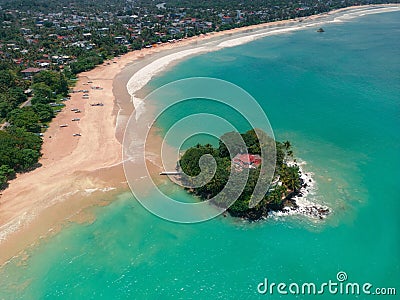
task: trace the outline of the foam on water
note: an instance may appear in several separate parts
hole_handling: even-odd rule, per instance
[[[327,215],[319,213],[322,209],[324,211],[329,210],[330,215],[332,213],[332,209],[329,207],[321,203],[315,196],[317,192],[317,183],[315,180],[312,172],[306,172],[304,168],[307,163],[304,161],[300,160],[296,162],[291,161],[286,163],[289,166],[298,166],[299,168],[300,177],[303,183],[301,187],[298,195],[292,198],[296,202],[297,207],[286,207],[281,211],[274,211],[269,213],[268,216],[277,219],[284,217],[290,216],[297,215],[305,216],[314,219],[324,219]]]
[[[206,50],[204,47],[197,47],[197,48],[185,50],[162,57],[151,63],[147,65],[132,75],[130,79],[127,84],[127,89],[129,94],[131,95],[135,110],[136,120],[144,112],[145,108],[143,99],[141,99],[135,96],[135,93],[142,89],[154,76],[160,73],[165,70],[172,63],[176,61],[184,58],[191,55],[200,53]]]

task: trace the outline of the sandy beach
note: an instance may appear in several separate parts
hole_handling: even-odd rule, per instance
[[[79,74],[74,90],[88,90],[89,99],[83,99],[83,92],[73,93],[62,112],[57,115],[44,135],[43,155],[39,162],[42,166],[28,173],[19,174],[0,195],[0,266],[12,258],[23,253],[28,248],[54,233],[70,222],[89,222],[94,220],[88,209],[96,205],[106,205],[119,193],[128,189],[122,166],[122,141],[125,124],[135,108],[139,108],[141,99],[136,95],[154,75],[158,74],[179,61],[187,57],[238,45],[269,35],[299,30],[309,26],[314,27],[325,22],[341,22],[335,17],[341,14],[344,19],[367,12],[362,10],[373,6],[347,8],[325,14],[301,19],[275,22],[204,35],[187,39],[173,43],[163,44],[153,48],[134,51],[105,63],[90,71]],[[152,162],[154,173],[161,171],[161,164],[156,161]],[[161,137],[154,135],[150,144],[158,145]],[[399,6],[379,5],[383,9],[399,8]],[[90,103],[103,103],[105,106],[91,106]],[[80,114],[70,110],[79,108]],[[60,128],[61,124],[68,124],[68,127]],[[80,121],[71,121],[78,117]],[[82,136],[72,136],[78,133]]]

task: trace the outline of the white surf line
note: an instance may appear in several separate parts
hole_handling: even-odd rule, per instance
[[[131,77],[127,84],[127,89],[129,94],[131,95],[133,104],[135,108],[136,120],[144,111],[144,103],[143,99],[137,97],[136,98],[134,94],[141,89],[156,75],[160,73],[165,70],[168,66],[174,62],[182,59],[188,56],[196,54],[207,51],[205,47],[201,46],[186,50],[185,50],[164,56],[150,63],[139,70]]]
[[[29,222],[34,218],[34,214],[28,215],[27,211],[23,213],[23,214],[14,219],[0,227],[0,243],[6,240],[7,236],[12,233],[16,231],[24,224],[28,221]]]
[[[394,6],[382,7],[374,7],[363,9],[361,9],[354,11],[349,12],[335,18],[334,20],[343,21],[352,20],[352,19],[368,15],[377,14],[382,13],[399,11],[400,9],[400,5],[392,5]]]
[[[337,12],[338,16],[332,20],[327,18],[334,17],[336,13],[328,14],[318,19],[313,20],[309,23],[299,24],[290,24],[283,28],[282,25],[272,25],[269,27],[268,23],[265,24],[266,28],[261,28],[250,34],[242,37],[233,37],[227,41],[223,41],[218,44],[213,46],[216,41],[211,41],[200,46],[195,46],[191,49],[181,51],[165,56],[154,61],[145,66],[132,75],[127,84],[127,89],[132,98],[132,101],[135,107],[137,119],[144,110],[144,103],[142,98],[135,97],[135,93],[142,89],[154,76],[167,69],[169,65],[188,56],[198,54],[217,51],[225,48],[239,46],[253,41],[260,38],[268,36],[292,32],[329,23],[333,23],[362,16],[369,14],[373,14],[398,11],[400,10],[400,5],[387,6],[389,7],[374,6],[363,8],[357,8],[347,11]],[[344,15],[339,14],[344,13]]]
[[[298,166],[301,178],[303,182],[302,186],[300,189],[300,194],[292,198],[295,202],[297,206],[296,208],[292,207],[284,207],[282,211],[272,211],[267,214],[269,218],[279,219],[280,217],[284,217],[298,215],[307,217],[311,219],[323,219],[328,216],[320,211],[329,210],[329,215],[333,212],[332,208],[318,202],[315,202],[310,199],[312,197],[316,194],[317,188],[317,182],[314,180],[312,172],[305,172],[303,166],[307,164],[305,161],[301,161],[295,162],[289,161],[285,163],[289,166]]]
[[[15,218],[4,224],[0,228],[0,244],[7,239],[8,235],[9,235],[19,230],[22,226],[26,226],[30,224],[34,220],[36,220],[37,214],[38,211],[42,211],[47,208],[52,206],[57,203],[62,202],[66,198],[74,195],[81,190],[76,190],[69,192],[54,198],[51,202],[46,202],[45,205],[39,207],[39,208],[27,211]],[[43,204],[42,201],[39,205]]]
[[[107,187],[103,188],[92,188],[84,189],[84,192],[90,195],[91,194],[98,191],[105,193],[113,190],[117,190],[116,189],[115,187]]]

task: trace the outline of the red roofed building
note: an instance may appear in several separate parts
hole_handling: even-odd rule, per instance
[[[232,161],[234,164],[242,169],[245,168],[254,168],[252,169],[258,168],[261,164],[262,160],[260,156],[261,155],[245,154],[237,154],[233,159]]]

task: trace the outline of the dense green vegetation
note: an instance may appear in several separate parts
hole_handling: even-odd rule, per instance
[[[4,186],[8,180],[15,176],[16,172],[23,172],[35,167],[39,159],[42,142],[41,138],[34,134],[26,131],[24,128],[13,127],[0,131],[0,187],[4,187]]]
[[[53,109],[49,104],[57,101],[68,94],[68,83],[63,73],[52,71],[43,71],[35,75],[32,79],[32,83],[31,88],[33,92],[33,97],[28,97],[23,90],[30,86],[22,77],[12,70],[3,70],[0,70],[0,119],[4,119],[0,124],[4,127],[0,131],[0,189],[3,188],[9,179],[15,176],[16,173],[26,171],[36,166],[40,155],[42,140],[39,136],[42,131],[55,115]]]
[[[100,64],[103,63],[104,59],[101,55],[99,55],[92,51],[89,52],[84,54],[80,55],[76,61],[76,62],[71,63],[70,67],[72,72],[72,73],[76,74],[82,72],[87,71],[94,68],[95,66]]]
[[[216,205],[225,207],[224,201],[229,201],[231,196],[237,192],[233,190],[237,186],[241,186],[240,181],[243,173],[248,171],[248,178],[245,184],[245,188],[238,198],[228,210],[233,216],[244,217],[253,220],[266,216],[270,210],[281,210],[289,198],[299,192],[302,184],[300,177],[298,166],[289,166],[284,162],[288,159],[292,159],[293,153],[289,142],[280,143],[275,141],[260,130],[257,129],[241,134],[234,132],[226,133],[220,138],[219,147],[215,148],[211,145],[197,145],[187,150],[179,161],[179,164],[183,172],[190,177],[182,176],[181,180],[188,186],[193,186],[197,184],[192,177],[202,175],[206,178],[211,172],[205,168],[201,171],[199,164],[200,158],[205,155],[210,155],[214,158],[217,165],[215,173],[209,182],[202,186],[187,189],[192,193],[198,196],[203,200],[210,199],[221,193],[227,183],[230,176],[234,183],[230,190],[226,190]],[[233,167],[232,158],[238,154],[247,153],[252,154],[262,154],[264,164],[271,162],[276,162],[276,167],[274,173],[274,179],[281,184],[275,184],[264,196],[261,202],[257,204],[254,208],[249,208],[251,197],[259,177],[264,175],[260,173],[261,168],[249,169],[239,171]],[[272,143],[275,143],[276,153],[276,159],[271,160],[274,153]],[[260,143],[258,136],[262,137],[263,143]],[[229,145],[230,153],[227,149],[227,145]],[[239,142],[243,139],[245,143]]]
[[[40,133],[42,127],[54,117],[54,112],[52,108],[49,104],[59,99],[68,95],[68,83],[63,73],[52,71],[43,71],[35,75],[32,79],[31,89],[34,97],[28,98],[23,89],[26,84],[21,77],[11,71],[3,70],[0,74],[0,118],[9,122],[11,126],[22,128],[30,132],[36,133]]]
[[[6,118],[8,114],[22,103],[26,101],[27,97],[24,93],[25,84],[23,83],[21,78],[17,76],[15,71],[4,69],[2,71],[0,66],[0,119]]]

